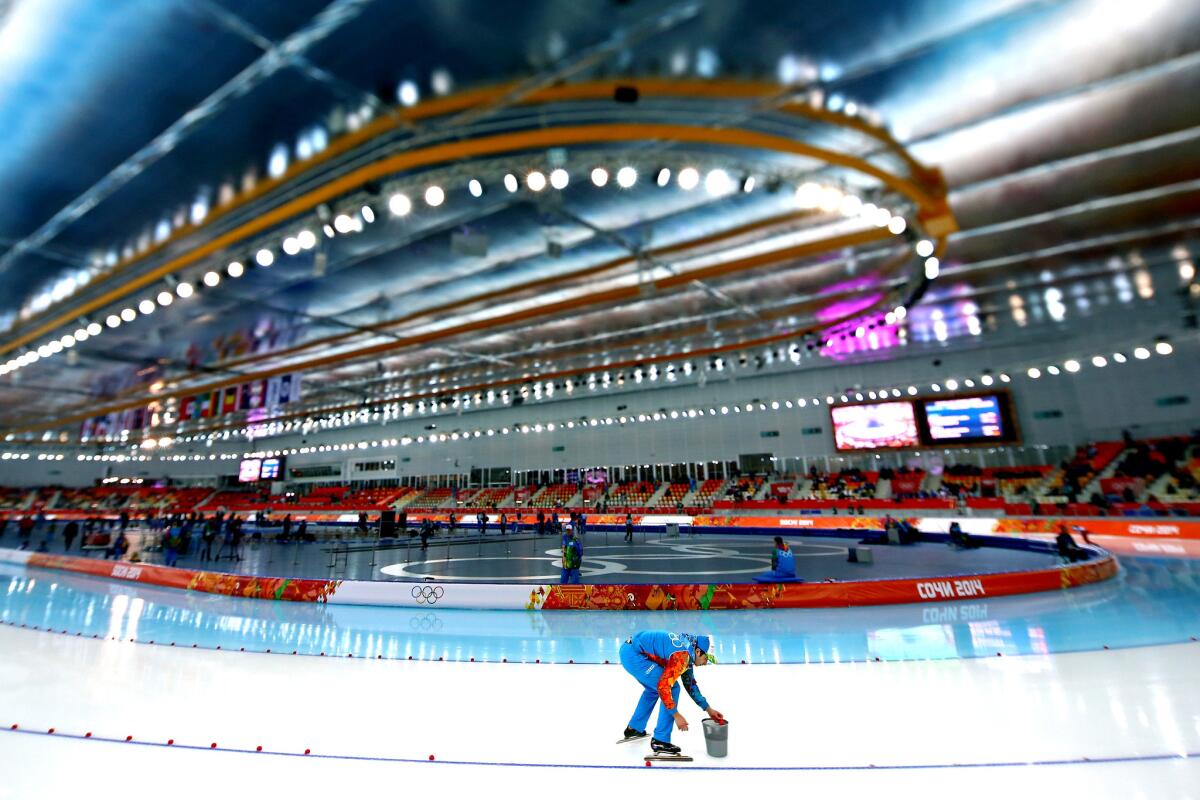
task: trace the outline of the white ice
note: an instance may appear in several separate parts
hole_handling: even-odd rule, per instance
[[[696,790],[729,798],[759,790],[867,796],[1045,797],[1200,798],[1200,684],[1194,679],[1200,644],[1083,653],[953,660],[805,665],[724,665],[699,668],[697,677],[708,699],[731,719],[728,758],[707,758],[699,724],[702,714],[685,698],[681,705],[693,728],[673,737],[702,769],[642,765],[646,742],[615,745],[641,690],[619,666],[386,661],[208,651],[99,640],[0,626],[0,798],[269,796],[380,795],[523,797],[615,797],[632,792],[652,796]],[[8,731],[12,722],[38,735]],[[791,769],[745,771],[744,766]]]

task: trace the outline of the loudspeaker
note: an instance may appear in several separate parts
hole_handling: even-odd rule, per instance
[[[632,104],[638,102],[639,98],[639,91],[635,86],[621,85],[617,85],[614,90],[613,98],[615,102]]]

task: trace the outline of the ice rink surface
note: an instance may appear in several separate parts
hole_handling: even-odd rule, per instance
[[[202,797],[249,794],[482,793],[490,797],[579,796],[696,791],[740,796],[749,791],[832,792],[849,796],[973,796],[1200,797],[1200,653],[1196,571],[1190,561],[1126,560],[1127,570],[1111,587],[959,604],[928,604],[872,609],[640,615],[619,613],[533,612],[512,618],[480,612],[429,611],[424,632],[410,610],[360,608],[346,618],[336,609],[200,596],[34,570],[0,574],[0,797]],[[645,742],[615,745],[639,694],[638,686],[612,661],[614,642],[636,629],[671,624],[678,629],[715,632],[724,663],[697,669],[703,692],[731,721],[728,758],[706,756],[698,711],[685,697],[681,705],[693,728],[674,737],[695,763],[644,767]]]

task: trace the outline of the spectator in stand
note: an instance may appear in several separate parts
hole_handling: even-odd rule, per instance
[[[625,520],[625,534],[624,541],[632,543],[633,541],[633,521],[632,514],[627,512]]]
[[[285,541],[290,539],[292,523],[292,518],[290,514],[286,514],[282,523],[282,537]]]
[[[499,519],[499,528],[501,537],[507,534],[508,521],[506,513],[501,512]]]
[[[182,538],[182,525],[178,519],[175,519],[167,530],[164,543],[164,562],[166,566],[171,567],[176,566]]]
[[[545,515],[543,511],[539,509],[536,516],[536,533],[539,537],[545,534],[546,522]]]
[[[220,523],[216,516],[205,521],[201,538],[203,546],[201,553],[201,559],[203,563],[212,560],[212,547],[217,535]]]
[[[490,519],[486,512],[480,512],[478,516],[478,520],[481,536],[486,534],[488,523]]]
[[[421,550],[424,551],[428,549],[428,542],[434,531],[432,522],[429,518],[425,518],[421,523],[420,531],[421,545]]]

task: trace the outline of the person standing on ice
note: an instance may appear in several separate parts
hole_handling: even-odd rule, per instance
[[[670,742],[673,722],[682,731],[688,731],[688,723],[678,709],[681,683],[696,704],[713,719],[719,722],[725,717],[709,704],[701,692],[694,676],[694,667],[717,662],[711,654],[712,640],[711,636],[661,631],[642,631],[626,640],[620,650],[621,665],[643,686],[642,694],[625,731],[623,742],[643,738],[647,735],[645,728],[655,704],[662,701],[651,744],[655,755],[678,755],[681,749]]]

